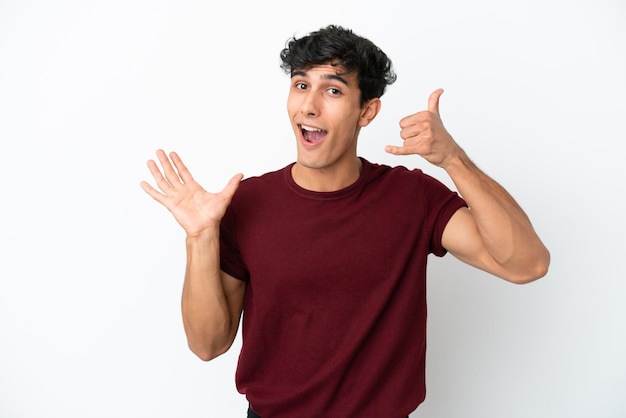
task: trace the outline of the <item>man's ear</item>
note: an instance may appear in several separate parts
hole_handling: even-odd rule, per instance
[[[368,125],[376,116],[379,112],[381,108],[381,102],[380,98],[372,98],[364,105],[362,109],[361,114],[359,121],[359,126],[364,127]]]

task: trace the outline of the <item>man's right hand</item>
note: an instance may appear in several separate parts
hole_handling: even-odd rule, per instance
[[[141,182],[142,189],[157,201],[163,205],[172,213],[176,220],[184,229],[188,237],[195,237],[211,230],[217,229],[233,196],[239,185],[244,175],[240,174],[234,175],[221,192],[217,193],[210,193],[203,189],[193,178],[191,174],[176,152],[171,152],[168,158],[164,151],[159,149],[156,153],[162,168],[162,172],[154,160],[149,160],[147,164],[160,192],[145,181]]]

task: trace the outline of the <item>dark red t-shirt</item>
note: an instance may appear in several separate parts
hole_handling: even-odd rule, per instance
[[[417,170],[373,164],[363,159],[363,172],[356,183],[337,192],[313,192],[300,188],[291,178],[291,165],[278,171],[243,180],[222,222],[221,241],[221,267],[227,273],[248,283],[244,303],[242,330],[243,342],[236,374],[237,389],[246,395],[252,407],[261,417],[278,418],[404,417],[417,408],[425,396],[426,300],[426,264],[429,253],[442,257],[446,252],[441,243],[442,232],[452,214],[466,204],[460,197],[437,180]]]

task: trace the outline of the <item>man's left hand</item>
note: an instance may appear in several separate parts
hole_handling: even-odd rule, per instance
[[[444,127],[439,112],[439,99],[443,92],[443,89],[439,89],[430,94],[428,101],[428,106],[427,110],[418,112],[414,114],[404,117],[400,122],[400,126],[401,130],[400,135],[403,140],[403,146],[397,146],[389,145],[385,147],[386,152],[396,155],[405,155],[416,154],[421,156],[428,161],[433,164],[443,168],[454,158],[462,153],[461,149]]]

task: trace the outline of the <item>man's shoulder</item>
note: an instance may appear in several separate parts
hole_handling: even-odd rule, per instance
[[[274,183],[283,180],[286,171],[290,170],[290,169],[293,164],[293,163],[276,170],[266,172],[258,175],[254,175],[249,177],[244,178],[241,183],[241,186],[250,187],[262,186],[266,184]]]
[[[408,168],[402,165],[397,165],[393,166],[382,163],[371,162],[362,158],[364,169],[364,173],[368,173],[371,180],[377,180],[375,179],[394,181],[404,179],[413,179],[425,176],[427,175],[419,168]]]
[[[265,172],[265,173],[244,178],[241,182],[233,200],[238,201],[253,199],[274,194],[279,190],[285,187],[286,183],[285,178],[285,174],[289,171],[292,164],[290,164],[282,168],[272,171]]]
[[[368,171],[368,176],[367,184],[369,188],[379,188],[385,190],[386,194],[401,194],[429,196],[441,193],[455,193],[448,187],[442,181],[418,168],[411,168],[401,165],[392,166],[378,163],[371,163],[364,159],[364,172]]]

